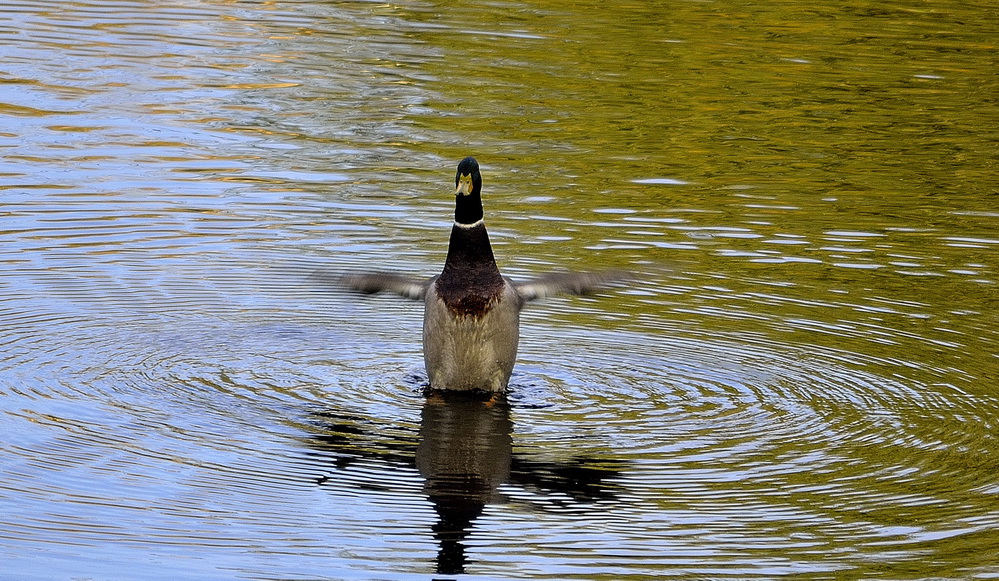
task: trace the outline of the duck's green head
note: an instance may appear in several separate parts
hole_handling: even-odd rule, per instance
[[[477,161],[472,157],[465,157],[459,164],[457,170],[455,179],[457,196],[462,196],[479,195],[481,188],[481,177]]]
[[[483,218],[483,213],[480,195],[482,182],[478,162],[472,157],[467,157],[459,163],[455,177],[456,195],[455,222],[464,225],[470,225],[474,224]]]

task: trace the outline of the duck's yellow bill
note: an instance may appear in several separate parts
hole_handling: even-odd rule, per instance
[[[471,174],[461,174],[459,177],[456,189],[456,195],[471,195],[473,187],[472,182],[472,178]]]

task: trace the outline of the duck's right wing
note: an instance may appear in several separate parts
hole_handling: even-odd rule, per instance
[[[585,295],[614,283],[630,280],[634,277],[629,273],[621,271],[605,271],[603,272],[560,272],[550,273],[528,281],[514,284],[517,292],[524,301],[530,301],[563,294]]]
[[[419,280],[404,276],[390,273],[376,272],[377,273],[349,274],[340,277],[339,282],[344,285],[354,290],[369,294],[385,291],[392,292],[406,298],[414,300],[421,300],[425,298],[430,281],[424,280]]]

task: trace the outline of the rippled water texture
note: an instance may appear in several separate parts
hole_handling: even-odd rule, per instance
[[[0,573],[3,579],[801,579],[999,579],[999,337],[997,333],[999,11],[990,3],[797,2],[491,3],[192,2],[21,2],[0,7]],[[385,296],[354,296],[324,283],[337,272],[383,269],[429,276],[440,270],[451,220],[453,167],[470,153],[483,164],[487,219],[500,267],[515,279],[560,269],[627,269],[639,274],[634,284],[588,297],[551,299],[525,310],[520,354],[508,402],[493,404],[421,396],[420,306]]]

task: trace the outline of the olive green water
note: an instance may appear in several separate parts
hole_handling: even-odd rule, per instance
[[[728,2],[401,4],[301,2],[26,2],[0,10],[0,579],[987,579],[999,577],[999,204],[999,11],[991,3]],[[328,273],[385,269],[429,276],[439,270],[447,247],[454,164],[471,153],[482,163],[487,221],[501,268],[515,279],[557,269],[629,269],[635,283],[590,297],[554,299],[529,306],[508,406],[424,400],[419,305],[381,296],[356,296],[324,285]]]

